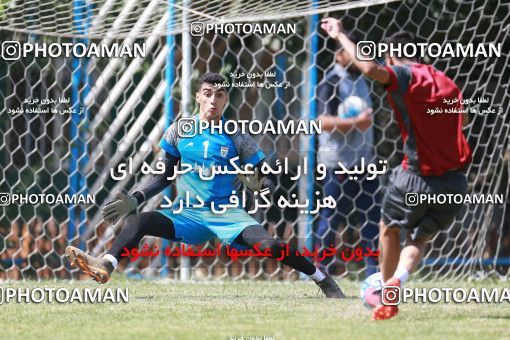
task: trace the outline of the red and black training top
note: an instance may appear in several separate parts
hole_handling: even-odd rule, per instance
[[[388,100],[393,109],[400,128],[404,144],[404,159],[402,163],[403,168],[418,173],[423,176],[440,176],[449,171],[462,168],[472,160],[472,152],[462,131],[462,113],[450,113],[454,110],[463,110],[462,99],[462,93],[452,80],[443,73],[429,65],[419,64],[409,64],[411,65],[386,67],[390,74],[390,84],[386,87]],[[431,115],[430,110],[437,110],[444,112]]]

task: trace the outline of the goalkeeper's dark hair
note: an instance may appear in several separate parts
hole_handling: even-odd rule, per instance
[[[227,83],[225,77],[218,73],[210,72],[205,72],[201,77],[199,81],[198,90],[199,92],[203,84],[208,84],[214,86],[218,85],[219,84],[225,84]]]
[[[410,44],[415,44],[416,40],[415,36],[411,33],[406,31],[399,31],[385,38],[384,41],[387,44],[397,45],[399,44],[403,45]],[[417,54],[415,57],[410,57],[400,58],[394,57],[397,59],[404,59],[416,62],[420,62],[420,58]]]

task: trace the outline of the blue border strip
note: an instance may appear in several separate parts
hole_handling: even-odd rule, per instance
[[[174,119],[174,110],[173,112],[174,100],[172,94],[172,86],[175,80],[175,38],[173,34],[167,33],[166,43],[169,48],[169,52],[166,59],[165,74],[165,78],[167,86],[165,92],[165,99],[164,101],[165,105],[164,109],[165,119],[165,130],[171,125]],[[160,273],[160,277],[167,277],[169,272],[169,267],[168,259],[162,250],[161,255],[162,269]],[[168,8],[168,29],[172,27],[174,20],[174,8],[175,0],[170,0]],[[162,238],[162,249],[166,249],[170,245],[170,241]],[[166,197],[171,197],[172,191],[170,187],[167,187],[163,192]]]
[[[318,14],[314,14],[311,18],[308,29],[310,33],[310,44],[311,66],[309,72],[309,77],[310,81],[309,88],[309,115],[308,119],[311,121],[316,119],[317,113],[317,102],[315,94],[318,83],[318,70],[316,64],[316,58],[319,48],[319,37],[316,30],[319,24],[320,19]],[[308,189],[308,196],[309,202],[315,202],[315,179],[314,174],[316,151],[316,144],[315,135],[309,135],[309,149],[307,152],[307,160],[308,170],[307,181],[309,186]],[[307,217],[306,238],[306,245],[308,249],[313,249],[313,216],[309,215]],[[313,0],[313,6],[317,7],[317,0]]]
[[[90,91],[91,77],[87,72],[88,58],[79,58],[73,57],[72,70],[72,84],[71,103],[72,113],[70,129],[71,150],[71,157],[69,167],[69,195],[75,195],[80,194],[87,195],[88,192],[85,174],[82,172],[85,168],[89,160],[87,151],[86,134],[88,127],[89,112],[85,108],[83,104],[83,100]],[[89,29],[91,21],[90,13],[92,9],[91,4],[84,0],[73,0],[73,25],[77,34],[86,34]],[[86,212],[84,208],[73,205],[70,205],[68,212],[69,216],[68,239],[69,242],[78,235],[80,235],[82,230],[86,225]],[[73,39],[73,43],[81,43],[88,44],[89,40],[85,38]],[[80,240],[79,248],[83,249],[87,246],[84,241]],[[85,111],[79,112],[82,107]],[[78,223],[76,226],[76,218],[78,218]]]

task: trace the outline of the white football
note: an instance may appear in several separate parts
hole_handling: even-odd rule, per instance
[[[340,104],[338,109],[338,113],[341,118],[352,118],[357,116],[364,110],[368,109],[368,106],[365,100],[358,96],[349,96]]]
[[[365,292],[368,288],[381,289],[382,289],[383,283],[381,271],[373,274],[368,277],[361,283],[360,292],[360,297],[362,300],[364,304],[365,302]]]

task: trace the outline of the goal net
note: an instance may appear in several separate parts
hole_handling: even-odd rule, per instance
[[[470,122],[464,131],[473,150],[473,161],[467,171],[470,194],[501,195],[504,203],[466,204],[452,224],[431,241],[417,276],[423,279],[465,279],[495,275],[508,276],[510,247],[509,184],[509,69],[509,8],[500,1],[279,1],[88,0],[0,1],[0,37],[3,45],[0,63],[0,189],[0,279],[78,278],[65,259],[64,248],[71,243],[95,255],[104,254],[123,225],[112,226],[102,221],[98,210],[121,190],[130,191],[143,186],[151,176],[135,170],[120,181],[112,178],[112,170],[129,161],[134,169],[140,169],[145,161],[152,166],[160,154],[158,143],[170,122],[197,112],[194,97],[199,76],[208,71],[219,72],[233,82],[232,74],[271,74],[271,82],[287,83],[287,87],[231,87],[225,117],[238,120],[285,121],[314,120],[320,113],[317,108],[319,86],[334,63],[335,45],[320,30],[320,19],[326,15],[341,17],[345,29],[366,41],[381,42],[383,38],[402,29],[413,33],[424,43],[501,44],[501,57],[426,57],[424,61],[446,73],[462,91],[464,98],[476,99],[467,106]],[[120,268],[130,277],[156,277],[176,279],[298,279],[298,273],[269,258],[243,257],[235,260],[223,253],[216,257],[141,256],[124,262]],[[322,190],[323,183],[308,175],[292,181],[298,174],[298,165],[317,165],[317,139],[312,135],[261,134],[253,136],[271,161],[288,159],[290,174],[275,175],[276,194],[305,199]],[[378,208],[390,172],[379,177],[380,186],[373,192],[360,191],[358,195],[369,195],[375,204],[368,208],[354,206],[344,213],[345,221],[331,229],[337,254],[329,265],[336,276],[362,279],[367,269],[364,261],[350,261],[340,256],[364,245],[363,230],[370,227],[369,209]],[[302,249],[312,247],[323,234],[317,232],[320,214],[302,214],[297,207],[278,208],[276,204],[253,215],[269,232]],[[382,86],[368,81],[373,110],[373,144],[377,160],[387,160],[390,169],[402,162],[402,141]],[[83,52],[72,45],[143,46],[145,53],[119,56],[77,55]],[[93,202],[48,202],[42,196],[76,195],[93,196]],[[147,237],[140,244],[175,250],[181,244]],[[159,209],[163,194],[172,195],[171,188],[142,205],[141,212]],[[14,195],[31,194],[29,201],[13,201]],[[277,32],[278,27],[290,27],[290,32]],[[221,23],[224,31],[213,30]],[[207,246],[215,247],[217,241],[210,241]],[[73,51],[66,54],[66,45]]]

